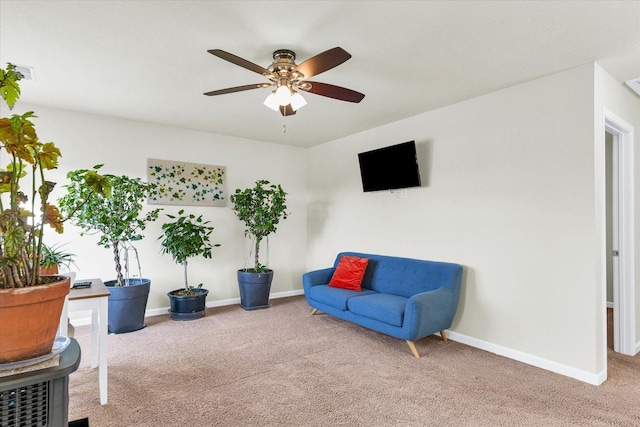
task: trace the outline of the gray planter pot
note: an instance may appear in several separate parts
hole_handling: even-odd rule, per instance
[[[269,297],[271,284],[273,277],[273,270],[269,270],[265,272],[259,273],[248,272],[238,269],[237,276],[240,293],[241,305],[244,310],[252,310],[269,308]]]
[[[167,294],[170,300],[170,311],[172,320],[192,320],[205,317],[206,299],[209,290],[200,288],[194,289],[197,295],[191,296],[186,296],[174,295],[174,293],[183,290],[184,289],[175,290],[168,293]]]
[[[113,280],[105,282],[111,295],[108,298],[108,332],[116,334],[131,332],[142,329],[146,326],[144,320],[147,302],[150,289],[150,279],[139,278],[137,279],[128,279],[126,282],[128,286],[115,286],[118,280]]]

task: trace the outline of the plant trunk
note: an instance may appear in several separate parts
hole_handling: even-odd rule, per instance
[[[17,266],[16,265],[12,265],[10,266],[11,270],[13,284],[15,288],[20,288],[24,287],[24,285],[20,278],[19,274],[19,270]]]
[[[184,269],[184,276],[185,288],[188,292],[189,289],[187,273],[187,261],[186,259],[183,263]]]
[[[255,250],[255,271],[258,272],[260,264],[259,263],[259,251],[261,239],[262,238],[256,237]]]
[[[125,285],[120,262],[119,253],[119,244],[117,240],[112,240],[112,244],[114,257],[115,266],[116,270],[117,282],[116,286],[123,286]]]
[[[38,277],[37,273],[37,269],[34,269],[34,273],[33,278],[30,273],[29,262],[29,260],[26,254],[22,254],[22,262],[24,274],[24,285],[27,286],[35,286],[36,284],[36,280]],[[36,265],[38,264],[33,264]]]
[[[21,287],[20,285],[15,283],[14,278],[14,272],[15,266],[7,265],[3,267],[2,268],[2,275],[4,279],[4,283],[0,286],[0,288],[5,288],[7,289],[12,288]]]

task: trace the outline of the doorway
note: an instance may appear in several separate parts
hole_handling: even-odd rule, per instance
[[[619,252],[618,217],[619,167],[618,136],[606,131],[605,132],[606,202],[606,267],[607,339],[607,348],[619,352],[620,342],[619,332],[620,320],[615,318],[621,311],[616,307],[619,303],[619,267],[618,258]]]
[[[633,128],[624,121],[606,110],[604,116],[606,176],[606,215],[607,219],[606,236],[607,306],[607,320],[611,314],[612,326],[607,328],[607,342],[612,342],[614,351],[628,355],[635,355],[635,321],[634,254],[633,238],[634,234],[633,161]]]

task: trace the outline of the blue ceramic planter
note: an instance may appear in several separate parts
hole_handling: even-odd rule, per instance
[[[184,289],[185,288],[167,293],[170,300],[170,311],[172,320],[192,320],[205,317],[206,299],[209,290],[200,288],[193,289],[197,295],[191,296],[186,296],[174,295],[174,293]]]
[[[110,295],[108,299],[108,332],[116,334],[125,333],[139,330],[145,327],[144,319],[145,315],[147,302],[150,289],[150,279],[138,278],[136,279],[129,279],[125,281],[128,286],[115,286],[116,280],[107,281],[105,284],[108,288]]]
[[[240,293],[241,305],[244,310],[253,310],[266,308],[270,308],[269,301],[270,289],[273,277],[273,269],[260,273],[247,272],[242,270],[238,270],[237,275]]]

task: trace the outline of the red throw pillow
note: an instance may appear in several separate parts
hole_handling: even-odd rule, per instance
[[[361,285],[369,260],[368,258],[362,258],[354,256],[350,256],[342,255],[337,267],[329,283],[329,286],[357,291],[361,292]]]

